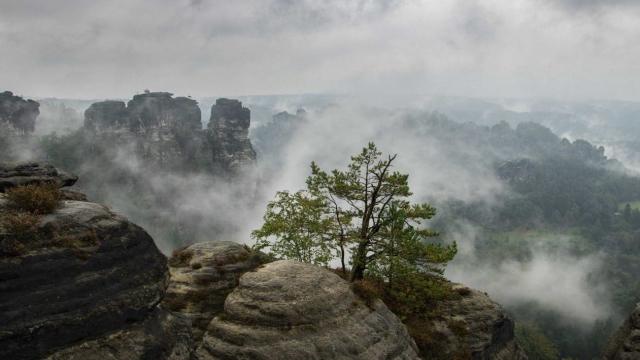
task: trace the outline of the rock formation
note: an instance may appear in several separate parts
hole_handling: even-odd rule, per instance
[[[240,278],[238,287],[227,296],[224,305],[224,312],[211,321],[196,354],[199,359],[333,359],[340,358],[363,359],[418,359],[414,343],[403,324],[381,301],[376,301],[370,308],[354,294],[347,282],[328,270],[312,265],[286,260],[270,263],[252,272],[247,272]]]
[[[416,359],[429,353],[417,347],[404,324],[380,300],[364,301],[354,293],[349,283],[327,269],[289,260],[270,262],[267,256],[240,244],[229,242],[198,243],[176,251],[169,260],[159,252],[150,236],[141,228],[99,204],[87,202],[83,194],[66,190],[60,205],[49,215],[33,215],[34,221],[27,226],[14,223],[17,209],[10,207],[5,194],[0,192],[0,359],[46,358],[51,360],[148,359],[186,360],[243,359]],[[463,287],[453,288],[461,297],[441,302],[429,331],[437,340],[439,358],[461,358],[477,360],[526,360],[513,338],[513,321],[484,294]],[[47,165],[34,163],[0,167],[3,190],[24,184],[53,183],[61,187],[73,185],[77,178]],[[637,350],[637,318],[634,314],[615,343],[624,355]],[[9,252],[2,249],[13,241],[25,244],[19,251]],[[632,359],[618,356],[609,359]]]
[[[121,101],[105,101],[92,104],[85,112],[85,123],[84,128],[94,135],[97,143],[101,143],[106,148],[124,148],[128,146],[130,151],[135,151],[137,156],[148,164],[162,168],[174,169],[184,167],[212,172],[221,175],[231,175],[255,162],[255,153],[248,138],[248,130],[250,122],[250,111],[237,100],[219,99],[212,108],[211,121],[208,129],[202,129],[201,112],[196,101],[185,97],[175,97],[169,92],[148,92],[136,95],[126,104]]]
[[[93,103],[85,112],[85,117],[84,124],[85,128],[95,131],[103,131],[119,129],[130,129],[125,103],[122,101],[103,101],[101,102]]]
[[[244,167],[253,164],[256,158],[256,154],[248,137],[248,131],[250,124],[250,110],[242,106],[241,101],[221,98],[217,99],[211,110],[211,117],[208,126],[210,135],[214,165],[225,171],[232,172],[236,172]]]
[[[435,340],[437,349],[421,349],[423,356],[427,353],[435,352],[439,358],[445,359],[462,358],[476,360],[524,360],[528,358],[516,343],[514,335],[514,322],[499,305],[494,302],[484,293],[455,284],[452,289],[461,295],[459,299],[446,300],[438,304],[437,317],[432,320],[430,337]]]
[[[205,153],[200,154],[204,138],[202,131],[201,114],[196,101],[185,97],[179,97],[173,98],[171,93],[161,92],[150,92],[136,95],[126,105],[121,101],[105,101],[92,104],[85,112],[85,129],[95,137],[95,142],[107,149],[130,149],[127,151],[135,151],[137,156],[151,166],[156,167],[174,169],[183,165],[197,162],[196,157]]]
[[[163,297],[168,278],[166,259],[158,250],[150,236],[141,228],[103,206],[94,203],[64,200],[53,213],[36,217],[28,228],[12,219],[13,210],[9,208],[4,194],[0,194],[0,245],[18,241],[28,245],[18,253],[1,252],[0,257],[0,359],[30,359],[43,357],[88,359],[109,352],[138,355],[114,357],[119,359],[142,358],[150,353],[152,359],[179,358],[174,355],[190,348],[189,322],[156,307]],[[32,164],[14,171],[20,183],[48,182],[52,179],[62,186],[70,184],[55,176],[63,172]],[[82,355],[92,348],[96,349],[93,357]],[[33,169],[33,178],[29,180],[28,169]]]
[[[48,164],[30,162],[28,163],[21,163],[12,165],[6,164],[0,164],[0,192],[4,192],[9,188],[17,186],[39,183],[56,183],[59,187],[72,186],[78,180],[77,176],[69,174],[54,167]]]
[[[225,300],[227,296],[238,284],[239,279],[245,272],[253,270],[263,262],[258,254],[237,243],[229,242],[204,242],[195,244],[175,252],[169,262],[171,279],[167,292],[162,304],[164,308],[184,314],[192,320],[194,337],[199,340],[213,317],[222,313]]]
[[[21,97],[15,95],[9,91],[0,93],[0,131],[5,132],[10,131],[19,134],[28,134],[34,132],[36,119],[39,113],[39,103],[32,100],[26,100]]]
[[[604,355],[604,360],[635,360],[640,359],[640,304],[638,304],[636,308],[629,317],[617,331],[610,340]]]

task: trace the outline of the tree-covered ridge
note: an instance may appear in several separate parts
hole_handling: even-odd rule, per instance
[[[407,119],[408,127],[418,127],[426,139],[446,138],[452,143],[482,154],[481,158],[491,167],[505,189],[494,202],[450,200],[434,204],[441,210],[434,225],[446,233],[454,232],[461,221],[474,225],[474,257],[471,261],[492,266],[511,261],[515,261],[525,264],[532,261],[536,250],[576,257],[595,256],[603,260],[598,272],[584,274],[594,289],[605,286],[607,291],[602,301],[612,303],[611,317],[590,325],[575,325],[562,320],[559,314],[534,302],[507,307],[518,320],[524,321],[540,331],[520,331],[519,336],[525,341],[543,342],[545,347],[549,345],[546,340],[540,340],[541,334],[551,340],[561,356],[587,360],[601,351],[608,333],[614,328],[619,314],[627,314],[640,298],[640,226],[640,210],[637,205],[640,195],[640,178],[627,170],[617,160],[606,158],[603,148],[582,140],[571,141],[557,136],[544,126],[533,123],[522,123],[514,128],[505,123],[489,126],[453,122],[440,114]]]

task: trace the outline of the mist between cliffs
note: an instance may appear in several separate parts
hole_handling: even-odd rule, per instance
[[[74,155],[79,161],[70,165],[80,177],[78,187],[96,201],[103,202],[145,228],[165,254],[188,243],[212,240],[230,240],[251,245],[250,232],[260,226],[266,204],[278,190],[294,191],[303,187],[312,160],[325,169],[344,168],[350,157],[369,141],[374,141],[384,153],[398,153],[397,170],[408,174],[414,200],[432,202],[440,212],[430,225],[440,232],[442,241],[457,241],[460,250],[458,256],[448,267],[446,277],[483,290],[508,308],[533,303],[561,314],[566,321],[588,324],[612,315],[605,283],[594,283],[593,274],[599,273],[603,258],[598,254],[574,255],[565,247],[565,234],[544,234],[529,240],[524,246],[528,256],[522,258],[488,259],[476,250],[485,235],[478,225],[459,219],[452,222],[448,210],[450,202],[479,203],[487,218],[510,194],[510,189],[496,174],[496,164],[518,157],[535,157],[534,153],[516,153],[508,146],[487,146],[484,135],[498,130],[469,123],[457,123],[440,114],[413,109],[379,108],[337,101],[319,106],[309,105],[306,112],[295,114],[299,102],[293,105],[283,102],[252,105],[245,100],[245,106],[252,107],[253,124],[249,135],[257,152],[257,164],[244,168],[232,178],[200,170],[153,166],[143,157],[137,155],[135,143],[121,142],[107,150],[101,159],[93,159],[80,153]],[[64,133],[65,152],[80,152],[82,147],[74,148],[74,144],[84,144],[83,133],[70,130],[70,121],[50,121],[46,128]],[[52,154],[47,154],[47,142],[16,143],[14,152],[24,159],[40,156],[53,160]],[[40,119],[65,119],[44,107]],[[270,116],[282,110],[289,110],[286,114]],[[60,107],[49,107],[59,112]]]

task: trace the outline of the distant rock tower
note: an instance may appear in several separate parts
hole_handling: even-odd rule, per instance
[[[219,98],[212,107],[210,121],[208,125],[214,165],[215,166],[226,172],[235,173],[241,169],[254,164],[256,160],[256,154],[252,146],[248,136],[250,123],[250,110],[242,106],[240,101],[231,99]]]
[[[36,118],[39,116],[39,103],[32,100],[26,100],[21,97],[15,95],[9,91],[0,93],[0,128],[4,133],[25,134],[31,134],[35,129]]]

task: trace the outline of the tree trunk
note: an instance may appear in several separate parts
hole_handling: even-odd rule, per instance
[[[345,256],[344,243],[342,240],[340,244],[341,259],[342,273],[345,274],[346,274],[345,260]]]
[[[353,257],[353,267],[350,281],[361,280],[364,278],[364,272],[366,268],[366,259],[367,247],[366,240],[363,239],[359,244]]]

